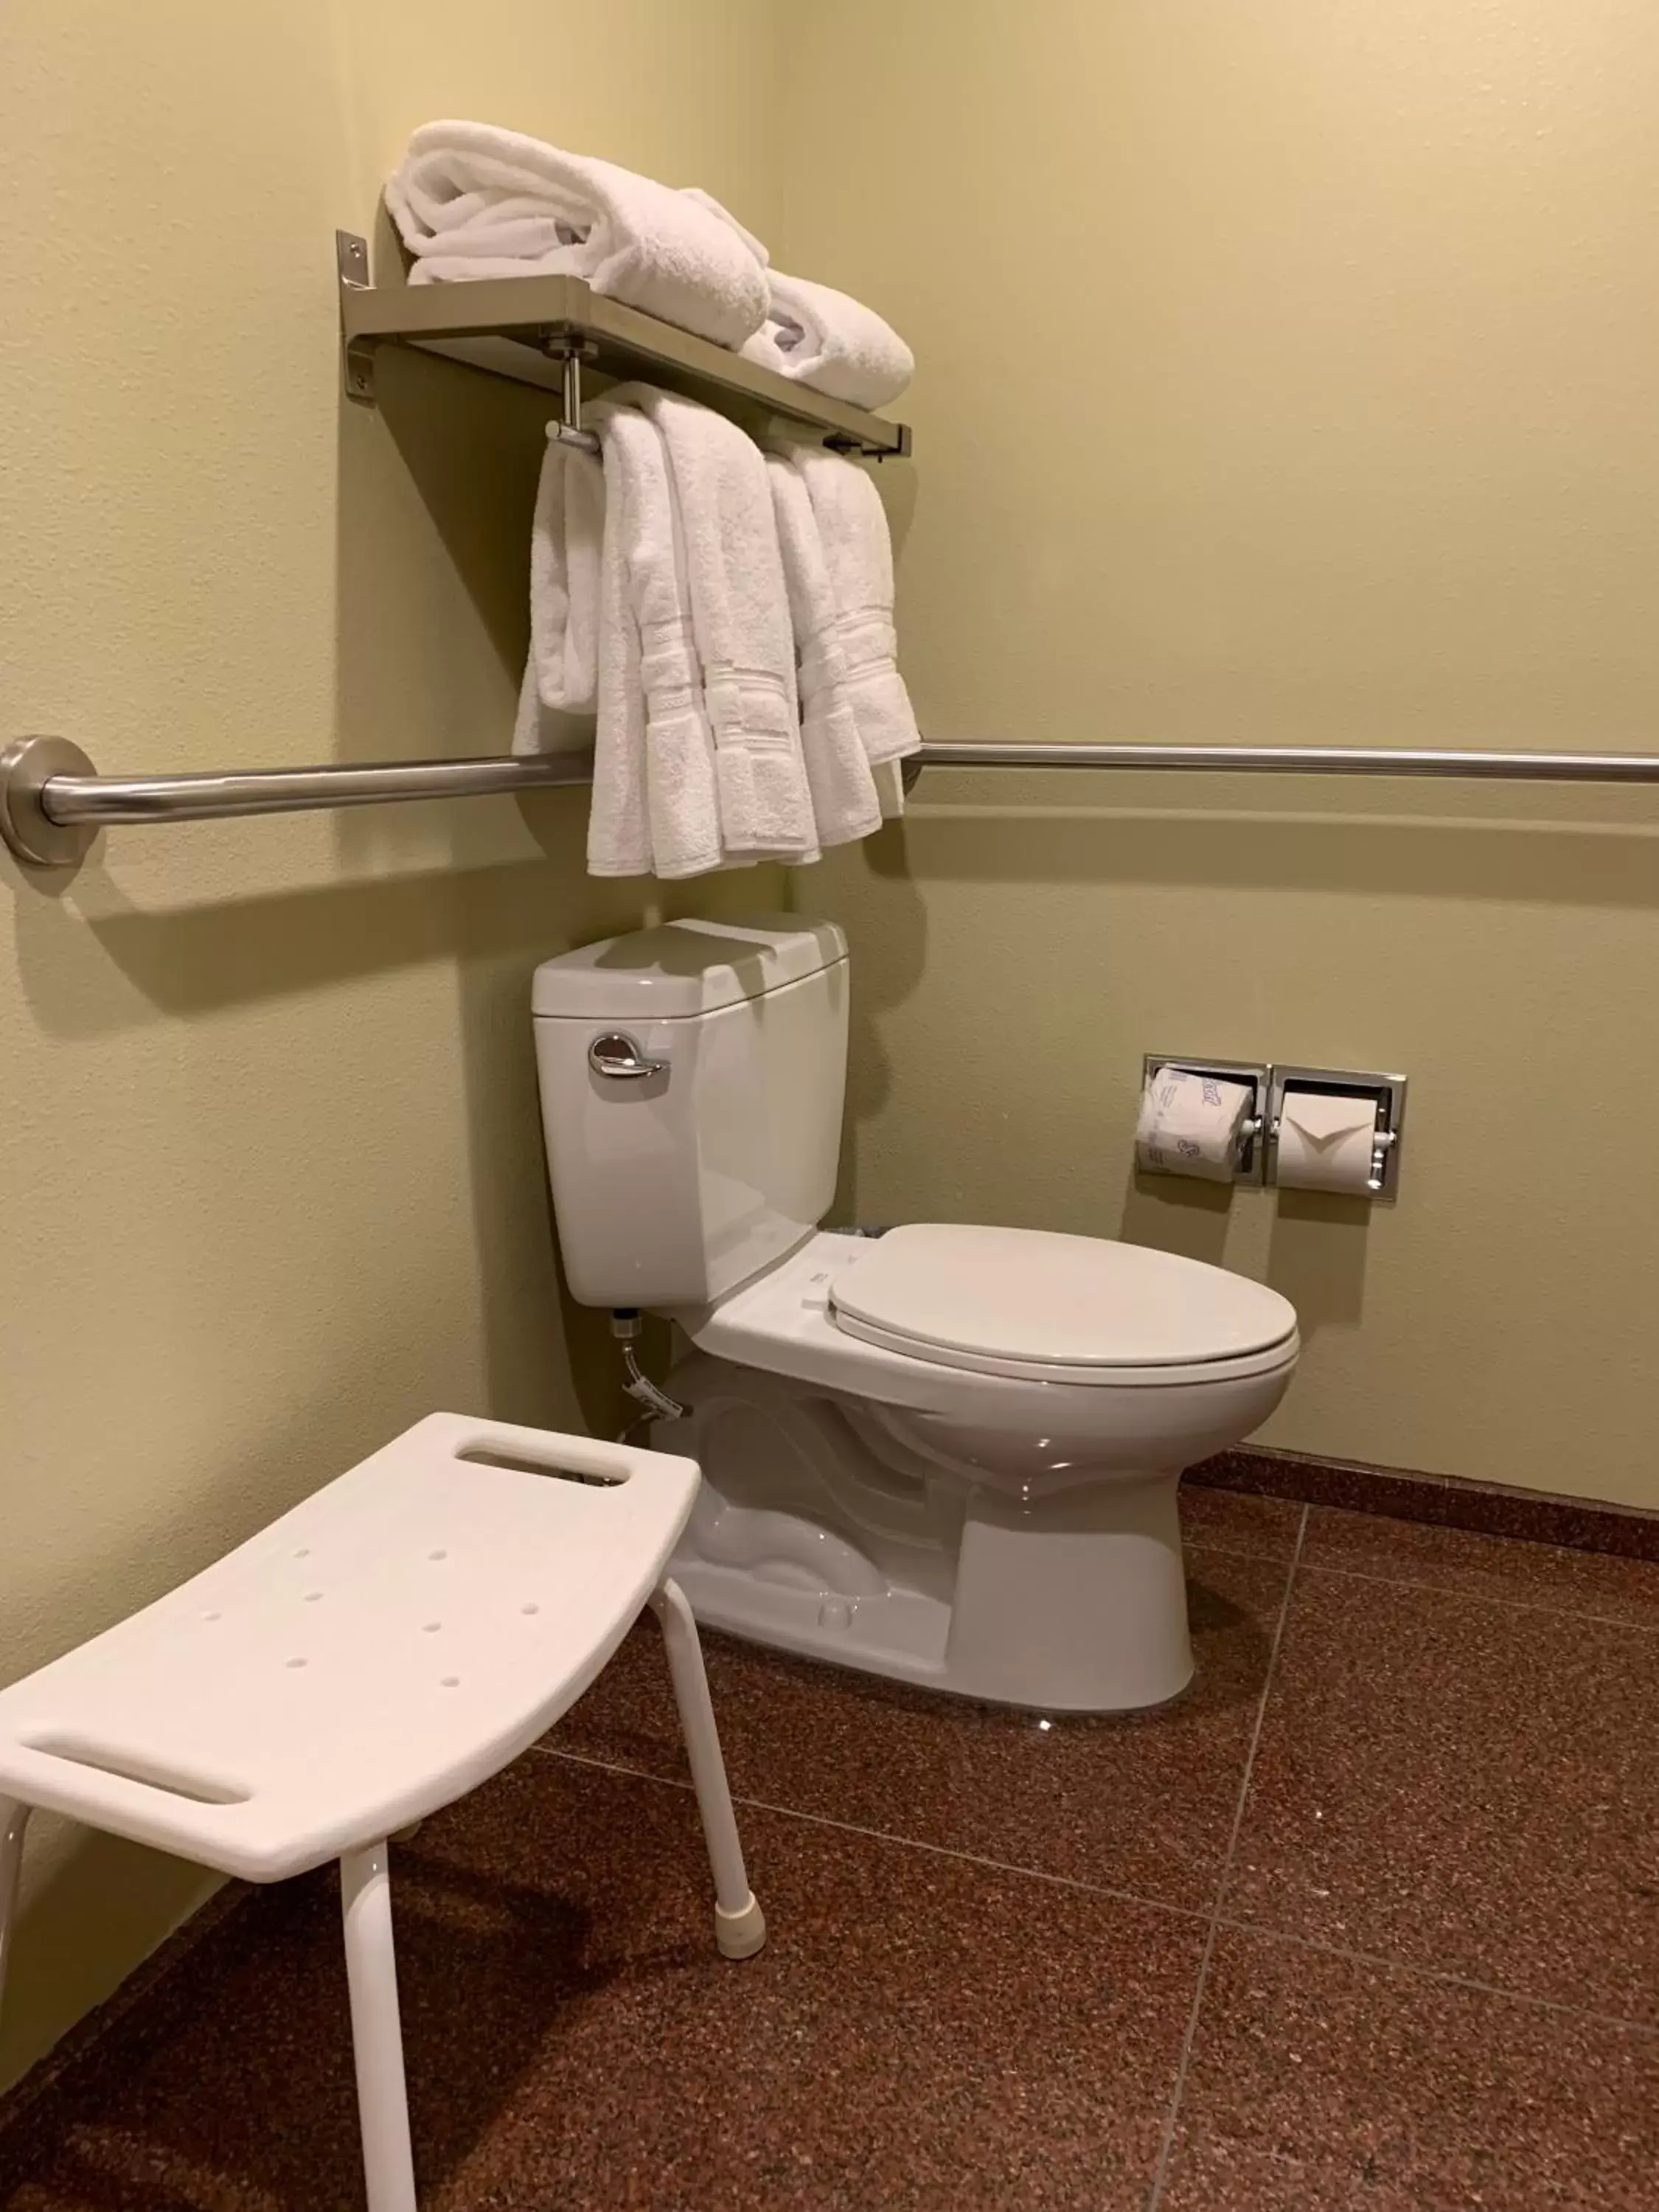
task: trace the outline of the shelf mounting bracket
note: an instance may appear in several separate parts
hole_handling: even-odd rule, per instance
[[[373,347],[364,340],[350,340],[345,337],[343,314],[342,319],[343,388],[349,399],[368,405],[375,404]],[[363,291],[371,288],[367,240],[346,230],[336,230],[337,270],[339,291]]]

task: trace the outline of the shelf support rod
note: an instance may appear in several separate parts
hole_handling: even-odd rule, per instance
[[[561,363],[561,420],[548,425],[547,434],[550,441],[598,457],[601,449],[598,434],[581,428],[583,402],[582,374],[584,361],[592,358],[594,349],[591,341],[560,334],[544,343],[548,356]]]

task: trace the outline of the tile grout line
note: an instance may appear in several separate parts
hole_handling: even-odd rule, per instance
[[[1191,2008],[1178,2057],[1175,2082],[1145,2212],[1158,2212],[1165,2189],[1190,2063],[1219,1930],[1227,1888],[1243,1825],[1255,1759],[1264,1727],[1306,1534],[1309,1508],[1304,1505],[1269,1653],[1267,1670],[1241,1777],[1234,1817],[1217,1885]]]
[[[1317,1557],[1302,1562],[1303,1573],[1360,1581],[1370,1586],[1412,1590],[1468,1605],[1486,1605],[1505,1609],[1547,1613],[1553,1617],[1584,1621],[1591,1625],[1624,1629],[1640,1634],[1659,1635],[1659,1621],[1644,1621],[1584,1611],[1577,1607],[1419,1580],[1412,1577],[1376,1574],[1358,1568],[1338,1566]]]
[[[1011,1877],[1029,1880],[1190,1921],[1209,1919],[1213,1912],[1147,1897],[1138,1893],[1090,1882],[962,1850],[893,1832],[876,1829],[732,1792],[733,1804],[786,1819],[952,1860]],[[652,1773],[538,1742],[530,1749],[577,1765],[691,1794],[694,1786],[688,1781]]]
[[[1241,1934],[1258,1942],[1286,1945],[1409,1978],[1428,1981],[1515,2003],[1591,2021],[1624,2032],[1659,2038],[1659,2023],[1484,1981],[1411,1960],[1373,1954],[1303,1936],[1269,1925],[1234,1918],[1223,1912],[1217,1916],[1217,1927]]]
[[[897,1832],[877,1829],[733,1792],[733,1803],[773,1815],[975,1866],[1001,1875],[1024,1879],[1185,1920],[1208,1919],[1217,1929],[1237,1933],[1262,1942],[1284,1944],[1365,1966],[1589,2021],[1620,2030],[1659,2038],[1658,2022],[1457,1974],[1411,1960],[1333,1943],[1268,1924],[1234,1917],[1216,1905],[1204,1911],[1133,1892],[965,1851]],[[529,1750],[618,1777],[692,1794],[691,1783],[538,1741]]]

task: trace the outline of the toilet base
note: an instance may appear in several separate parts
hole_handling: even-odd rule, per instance
[[[705,1486],[671,1569],[702,1624],[757,1643],[950,1693],[1054,1713],[1103,1713],[1146,1709],[1177,1697],[1193,1674],[1176,1496],[1180,1470],[1115,1471],[1044,1498],[1032,1511],[1013,1493],[908,1456],[869,1407],[805,1383],[693,1353],[675,1370],[669,1386],[692,1410],[659,1431],[661,1445],[700,1460]]]

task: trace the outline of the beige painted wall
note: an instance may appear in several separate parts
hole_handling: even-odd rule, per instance
[[[97,15],[17,0],[0,17],[6,629],[0,728],[62,730],[111,770],[490,750],[507,727],[540,404],[433,363],[387,362],[377,416],[338,400],[329,244],[336,222],[369,226],[378,180],[410,126],[432,112],[483,112],[712,189],[772,232],[782,260],[867,293],[915,339],[920,467],[885,477],[899,532],[906,663],[936,734],[1644,746],[1659,687],[1659,416],[1652,399],[1659,27],[1638,2],[1153,0],[878,8],[872,0],[620,0],[600,12],[520,0],[297,0],[228,11],[191,0]],[[848,921],[860,979],[848,1209],[1120,1230],[1263,1273],[1297,1297],[1310,1338],[1305,1371],[1272,1434],[1285,1443],[1657,1504],[1645,1386],[1659,1179],[1632,1158],[1659,1063],[1644,1013],[1659,939],[1659,806],[1633,796],[934,775],[904,831],[799,878],[797,899]],[[0,868],[15,942],[0,981],[5,1389],[0,1675],[13,1676],[161,1589],[430,1404],[601,1425],[611,1413],[605,1347],[559,1301],[544,1207],[524,991],[538,957],[641,915],[635,894],[582,880],[579,799],[121,835],[68,884]],[[1404,1202],[1366,1222],[1323,1203],[1133,1185],[1127,1139],[1144,1048],[1404,1066],[1416,1085]],[[184,1869],[40,1822],[0,2062],[9,2074],[103,1991],[197,1893]]]
[[[379,180],[411,126],[434,113],[482,113],[713,190],[764,227],[774,207],[769,0],[615,0],[601,11],[527,0],[276,0],[232,9],[199,0],[91,11],[15,0],[0,15],[3,191],[0,528],[6,575],[0,730],[63,732],[111,773],[501,750],[510,728],[541,403],[436,363],[386,362],[378,415],[339,398],[331,231],[371,225]],[[579,796],[118,835],[70,882],[0,868],[13,950],[0,967],[3,1400],[0,1486],[0,1679],[9,1680],[162,1590],[422,1411],[438,1404],[576,1425],[611,1419],[609,1346],[561,1312],[543,1192],[526,986],[538,957],[641,918],[639,892],[584,879]],[[187,1869],[38,1820],[0,2058],[8,2076],[112,1985],[201,1889]]]
[[[1659,221],[1659,20],[1644,0],[1048,0],[891,9],[872,0],[814,0],[783,109],[792,152],[780,257],[882,305],[915,344],[917,465],[884,478],[901,536],[901,641],[926,727],[939,737],[1652,749],[1659,745],[1659,294],[1650,279]],[[1651,1395],[1659,1194],[1648,1103],[1659,1091],[1659,806],[1645,794],[931,772],[905,830],[797,879],[796,900],[848,924],[859,1007],[846,1206],[865,1218],[954,1217],[1126,1234],[1259,1273],[1295,1298],[1309,1341],[1303,1374],[1267,1436],[1285,1445],[1659,1506]],[[1130,1136],[1145,1049],[1407,1070],[1413,1082],[1403,1197],[1396,1210],[1133,1180]],[[830,57],[880,58],[849,81]]]

